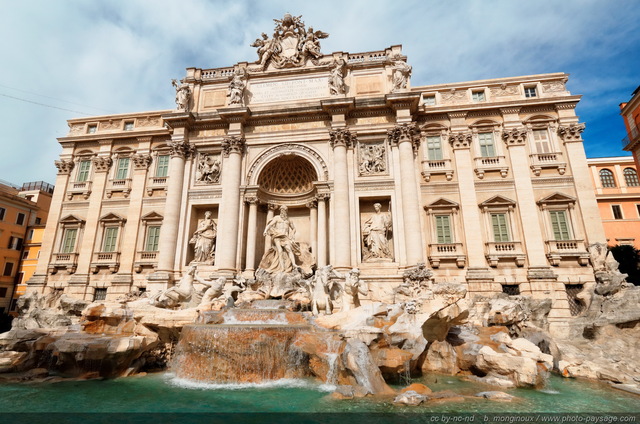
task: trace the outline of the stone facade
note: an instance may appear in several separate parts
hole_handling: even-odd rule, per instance
[[[584,128],[574,111],[580,97],[566,91],[567,74],[558,73],[426,86],[411,86],[411,69],[399,45],[375,52],[320,54],[320,40],[329,34],[307,31],[300,20],[289,17],[277,22],[275,38],[256,39],[259,61],[215,69],[188,68],[184,80],[175,84],[177,109],[69,120],[70,134],[59,139],[62,147],[53,202],[37,273],[28,283],[33,290],[63,289],[68,294],[88,299],[105,295],[111,299],[138,287],[155,292],[176,282],[194,259],[194,237],[205,218],[214,221],[215,245],[209,261],[199,262],[199,273],[252,276],[272,241],[263,232],[281,205],[286,205],[298,245],[310,250],[318,267],[330,264],[340,273],[357,266],[371,290],[367,300],[390,300],[406,269],[423,262],[433,269],[435,282],[466,282],[470,294],[489,296],[506,291],[553,299],[552,321],[559,325],[570,316],[565,285],[595,281],[586,246],[605,240],[580,134]]]

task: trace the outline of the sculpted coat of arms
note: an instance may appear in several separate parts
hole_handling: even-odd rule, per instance
[[[258,48],[259,64],[258,70],[264,70],[271,64],[278,69],[290,67],[302,67],[310,60],[315,65],[319,65],[319,58],[323,55],[320,51],[320,39],[327,38],[329,34],[321,31],[315,31],[312,27],[306,28],[300,16],[293,16],[287,13],[281,20],[274,19],[275,27],[273,37],[269,37],[266,33],[262,33],[262,38],[258,38],[251,46]]]

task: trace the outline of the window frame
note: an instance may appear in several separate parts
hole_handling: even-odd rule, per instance
[[[598,172],[599,177],[602,188],[617,188],[617,185],[614,173],[608,168],[601,168]]]
[[[622,206],[618,204],[612,204],[611,206],[612,216],[614,220],[620,220],[624,219],[624,216]]]
[[[18,212],[16,215],[16,220],[15,224],[21,226],[25,226],[26,214],[22,212]]]
[[[92,124],[87,124],[87,129],[86,133],[89,134],[94,134],[96,133],[98,128],[98,124],[96,123],[90,123]]]
[[[477,134],[480,157],[487,158],[498,157],[497,152],[495,140],[494,133],[493,131],[478,131],[478,134]],[[484,153],[483,148],[487,148],[490,147],[492,154],[490,155]],[[482,139],[489,135],[491,143],[489,144],[486,143],[487,140]]]
[[[123,131],[133,131],[135,127],[135,121],[131,120],[127,120],[129,121],[124,121],[123,126]]]
[[[116,252],[118,245],[119,227],[112,225],[108,226],[105,226],[103,233],[102,246],[101,252],[109,253]]]
[[[0,207],[0,221],[4,221],[6,214],[6,208],[2,207]]]
[[[157,252],[159,247],[159,239],[161,229],[161,225],[154,222],[147,226],[145,230],[144,245],[144,250],[142,251],[149,252]],[[154,237],[155,240],[151,243],[151,237]],[[148,249],[151,247],[155,247],[155,249]],[[152,231],[155,233],[152,236]]]
[[[116,166],[114,170],[114,180],[125,180],[128,178],[131,160],[128,156],[124,157],[120,157],[117,159]]]
[[[434,213],[435,238],[437,244],[451,244],[455,242],[453,221],[451,212],[450,214],[443,213]],[[440,222],[444,221],[443,218],[447,218],[446,219],[448,234],[445,234],[441,229],[439,223]]]
[[[483,89],[481,90],[471,90],[471,94],[472,102],[475,103],[483,103],[487,101],[486,94],[485,90]]]
[[[14,272],[16,268],[14,262],[10,261],[6,261],[4,266],[3,269],[2,277],[12,277],[14,276]],[[9,273],[7,273],[7,268],[10,268],[8,269]]]
[[[62,234],[61,242],[59,252],[67,254],[76,252],[76,247],[78,238],[79,228],[76,227],[72,228],[65,228]],[[70,234],[73,234],[73,238],[70,244],[68,243]]]
[[[640,185],[640,179],[639,181],[637,170],[631,167],[625,167],[623,171],[623,175],[626,187],[639,187]],[[630,185],[630,181],[631,179],[631,183]],[[630,171],[632,172],[627,172]]]
[[[539,97],[538,94],[537,86],[533,85],[534,86],[524,86],[524,92],[525,98],[537,98]],[[530,94],[532,93],[528,90],[532,90],[533,95]]]
[[[509,213],[502,211],[491,212],[489,212],[489,217],[491,225],[492,234],[493,242],[497,243],[512,242],[512,238],[510,228]],[[500,216],[503,220],[503,222],[497,222],[498,233],[496,233],[496,219],[493,218],[499,218]],[[504,227],[504,233],[503,231],[501,227]]]
[[[101,230],[102,235],[99,246],[99,252],[108,253],[116,253],[120,251],[119,247],[126,219],[114,213],[109,213],[101,217],[99,221],[102,231]],[[111,249],[113,250],[106,250]]]
[[[535,147],[535,153],[539,154],[543,154],[554,153],[554,144],[549,132],[549,127],[543,128],[532,128],[531,133],[534,149]],[[536,134],[545,134],[546,138],[544,141],[536,138]],[[543,147],[541,151],[540,145],[546,144],[548,149],[546,152]]]
[[[168,173],[171,156],[168,154],[158,154],[156,157],[156,165],[154,175],[155,177],[160,178],[168,177]],[[166,164],[162,163],[165,159],[160,159],[166,157]],[[163,172],[159,171],[163,170]]]
[[[573,236],[571,221],[567,209],[549,209],[549,215],[550,229],[553,236],[553,241],[563,241],[574,240],[574,234]],[[554,216],[564,216],[564,223],[566,226],[566,238],[562,235],[563,231],[558,225],[558,233],[554,228]]]
[[[427,158],[429,160],[444,160],[444,155],[442,139],[442,135],[426,135],[425,139]],[[437,149],[432,147],[435,141],[437,138]],[[432,157],[432,152],[437,152],[437,157]]]
[[[91,159],[83,158],[78,161],[78,170],[76,174],[75,182],[89,182],[91,175],[91,170],[92,168]],[[86,163],[86,170],[85,168]]]
[[[436,104],[436,95],[434,94],[430,95],[423,95],[423,104],[426,106],[435,106]],[[429,99],[428,101],[426,100]]]

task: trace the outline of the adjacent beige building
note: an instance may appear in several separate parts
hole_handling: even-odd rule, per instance
[[[214,69],[188,68],[184,81],[175,81],[177,109],[69,120],[70,134],[59,139],[62,149],[51,210],[37,271],[28,284],[32,290],[60,290],[83,298],[114,298],[135,289],[158,290],[174,283],[192,261],[202,233],[215,222],[214,250],[198,253],[200,275],[253,275],[272,241],[264,229],[282,205],[286,205],[299,248],[311,253],[318,267],[330,264],[341,273],[357,266],[371,285],[370,299],[390,299],[405,270],[422,262],[433,269],[436,281],[465,282],[471,294],[522,293],[553,300],[552,319],[558,326],[570,316],[566,289],[595,281],[587,250],[589,243],[606,241],[581,137],[584,127],[574,112],[580,97],[566,90],[567,74],[558,73],[424,86],[410,86],[411,69],[399,45],[375,52],[319,54],[320,39],[328,34],[307,32],[301,22],[287,16],[278,25],[273,38],[256,39],[259,61]]]

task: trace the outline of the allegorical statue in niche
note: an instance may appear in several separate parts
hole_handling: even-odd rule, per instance
[[[288,217],[288,208],[285,206],[281,206],[279,215],[274,216],[267,224],[263,234],[270,237],[271,245],[265,253],[258,267],[270,273],[281,272],[292,272],[296,264],[296,257],[301,255],[300,246],[295,240],[296,231],[295,227]]]
[[[391,230],[391,221],[389,213],[381,212],[381,203],[375,203],[374,206],[375,213],[364,222],[362,230],[364,247],[363,256],[363,261],[375,261],[381,259],[392,259],[392,256],[389,244],[389,234]]]
[[[188,111],[188,108],[191,95],[191,90],[188,84],[184,83],[184,80],[181,80],[179,84],[176,79],[172,79],[172,85],[175,87],[176,91],[175,101],[177,106],[177,110],[182,111]]]
[[[246,85],[246,75],[241,71],[239,70],[235,72],[233,77],[229,85],[228,89],[229,105],[244,105],[244,93]]]
[[[367,145],[361,144],[360,149],[360,159],[359,170],[361,175],[377,174],[386,172],[385,148],[383,144],[379,144]]]
[[[393,69],[393,73],[392,80],[393,84],[392,93],[406,88],[410,76],[412,71],[412,67],[406,63],[402,58],[398,58],[394,62]]]
[[[210,155],[203,155],[201,154],[198,161],[196,173],[196,181],[206,183],[215,183],[219,182],[220,174],[220,161],[215,159]]]
[[[344,79],[345,69],[345,60],[341,58],[336,61],[333,68],[331,69],[329,79],[329,89],[331,95],[335,95],[344,94],[346,90]]]
[[[215,256],[215,241],[217,234],[217,226],[211,217],[212,215],[211,211],[206,211],[203,220],[199,222],[198,227],[188,243],[194,245],[194,263],[200,263],[213,264]]]

